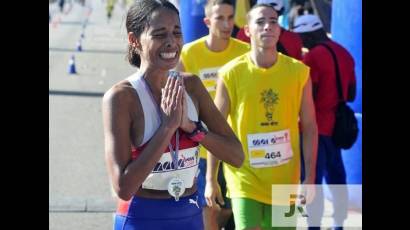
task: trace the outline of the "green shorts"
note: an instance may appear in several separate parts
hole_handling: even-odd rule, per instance
[[[235,225],[237,230],[241,230],[249,228],[260,227],[264,230],[283,229],[292,230],[296,230],[296,227],[273,227],[272,220],[272,209],[279,209],[283,210],[283,206],[274,206],[259,202],[255,200],[247,198],[232,198],[231,202]],[[274,212],[274,218],[279,215],[283,215],[283,212]],[[296,226],[296,218],[294,221],[295,224],[292,226]]]

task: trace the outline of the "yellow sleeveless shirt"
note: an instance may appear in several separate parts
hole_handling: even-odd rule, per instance
[[[272,67],[266,69],[255,66],[250,59],[250,53],[246,53],[233,60],[220,69],[218,73],[223,80],[230,99],[230,109],[228,120],[233,130],[241,142],[245,155],[244,165],[238,169],[224,163],[224,171],[228,189],[227,196],[233,198],[250,198],[266,204],[272,205],[272,184],[298,184],[300,180],[300,155],[298,122],[303,90],[309,76],[309,67],[297,60],[279,53],[277,61]]]
[[[233,59],[249,51],[250,48],[248,43],[246,43],[234,38],[230,38],[229,44],[227,48],[220,52],[214,52],[209,50],[205,42],[208,36],[208,35],[196,40],[190,43],[185,44],[182,49],[181,54],[181,60],[185,68],[185,72],[189,72],[194,74],[198,76],[202,81],[204,85],[207,89],[212,99],[214,99],[216,90],[216,86],[217,72],[221,67]],[[200,157],[207,159],[206,158],[206,149],[201,146]]]

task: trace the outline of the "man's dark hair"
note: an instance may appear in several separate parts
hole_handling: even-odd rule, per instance
[[[208,0],[204,8],[205,12],[205,16],[208,17],[210,16],[212,7],[216,5],[227,4],[232,6],[233,8],[234,6],[231,0]]]
[[[136,0],[128,10],[126,20],[126,24],[127,34],[132,31],[137,38],[145,29],[149,24],[153,12],[159,9],[163,8],[168,9],[174,11],[179,16],[179,10],[171,3],[166,0]],[[128,51],[127,58],[131,65],[139,67],[141,62],[140,57],[130,43],[128,46]]]
[[[248,23],[250,19],[250,14],[254,9],[262,7],[266,7],[271,8],[276,12],[277,12],[277,13],[279,18],[279,14],[278,11],[276,11],[272,5],[271,4],[267,4],[263,3],[264,4],[257,4],[251,7],[251,8],[246,15],[247,21]]]

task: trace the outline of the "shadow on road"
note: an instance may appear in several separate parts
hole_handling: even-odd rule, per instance
[[[49,95],[66,96],[76,96],[93,97],[101,97],[105,94],[104,93],[98,92],[90,92],[72,91],[54,90],[49,90]]]
[[[85,53],[97,53],[114,54],[126,54],[126,51],[107,50],[92,50],[84,49],[80,52]],[[77,52],[77,50],[76,49],[62,48],[55,48],[51,47],[50,46],[49,51],[58,52]]]

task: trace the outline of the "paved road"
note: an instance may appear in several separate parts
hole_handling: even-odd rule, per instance
[[[103,139],[101,109],[101,98],[103,93],[115,83],[133,73],[136,69],[131,67],[125,58],[127,44],[123,18],[125,12],[118,7],[115,9],[112,20],[108,23],[105,17],[105,9],[101,0],[90,1],[93,9],[90,15],[89,8],[74,4],[71,10],[65,14],[61,14],[55,11],[55,5],[50,5],[53,19],[49,26],[49,173],[49,227],[54,230],[77,229],[112,229],[112,213],[115,207],[111,192],[104,161]],[[68,63],[71,55],[75,55],[75,63],[78,74],[74,75],[68,74]],[[83,52],[76,52],[77,44],[84,30],[84,37],[81,41]],[[83,24],[88,17],[88,22],[83,29]]]

